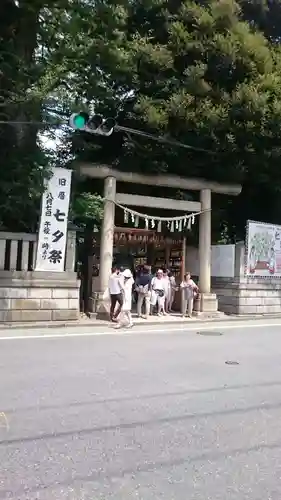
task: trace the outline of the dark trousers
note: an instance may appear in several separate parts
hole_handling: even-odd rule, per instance
[[[110,318],[113,319],[117,318],[119,315],[120,314],[123,303],[123,297],[121,293],[119,294],[111,294],[110,297],[111,301],[110,312]],[[118,307],[116,312],[114,315],[115,307],[118,302]]]

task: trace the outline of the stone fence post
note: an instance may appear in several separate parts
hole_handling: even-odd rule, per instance
[[[75,270],[76,256],[76,230],[72,229],[68,230],[67,237],[66,254],[65,265],[65,271],[69,271],[72,272]]]
[[[245,245],[244,241],[240,241],[235,244],[235,260],[234,273],[235,277],[239,282],[243,277],[244,279],[245,263]]]

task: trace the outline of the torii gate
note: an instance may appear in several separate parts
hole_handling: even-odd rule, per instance
[[[115,217],[115,202],[129,206],[144,206],[150,208],[164,208],[184,212],[198,212],[202,210],[199,221],[199,285],[201,298],[200,309],[202,313],[216,312],[218,307],[216,295],[211,293],[211,192],[234,196],[240,195],[242,185],[230,185],[207,181],[203,179],[187,178],[167,174],[151,176],[132,172],[124,172],[114,169],[107,165],[98,165],[81,163],[79,166],[80,174],[88,177],[104,179],[104,214],[101,232],[100,263],[100,289],[101,295],[106,290],[112,266]],[[166,187],[184,190],[200,191],[200,202],[177,200],[119,193],[116,189],[117,182],[130,183]]]

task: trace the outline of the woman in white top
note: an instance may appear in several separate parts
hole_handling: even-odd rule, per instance
[[[191,275],[188,271],[184,276],[184,278],[180,286],[182,290],[183,296],[183,308],[182,313],[183,317],[185,317],[187,312],[187,314],[190,319],[192,316],[194,297],[197,292],[198,294],[198,287],[195,283],[191,278]]]
[[[169,305],[171,293],[171,288],[170,281],[167,270],[164,270],[163,273],[164,286],[165,298],[165,312],[168,313],[169,309]]]
[[[165,308],[165,282],[163,276],[163,270],[159,269],[156,274],[156,276],[152,279],[151,286],[151,305],[153,306],[157,305],[158,311],[158,315],[162,315],[160,314],[166,315]]]
[[[131,312],[132,306],[132,289],[134,281],[131,271],[129,269],[125,269],[123,273],[123,302],[120,317],[120,319],[118,323],[117,328],[122,328],[120,327],[125,326],[132,327],[133,325]]]
[[[175,277],[172,272],[169,272],[168,274],[170,282],[170,296],[168,304],[168,312],[172,312],[172,308],[175,298],[175,294],[177,290],[177,286]]]

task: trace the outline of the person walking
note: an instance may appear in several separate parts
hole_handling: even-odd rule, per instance
[[[152,278],[150,271],[149,266],[144,266],[142,271],[136,279],[137,304],[137,311],[138,317],[142,317],[146,320],[150,313],[151,286]],[[143,303],[145,306],[145,313],[146,314],[142,315],[142,311]]]
[[[110,297],[110,317],[111,321],[115,321],[120,314],[123,303],[123,278],[118,267],[112,268],[112,273],[109,278],[108,289]],[[118,305],[116,312],[115,310],[117,303]]]
[[[121,312],[119,319],[118,324],[116,328],[120,328],[123,326],[132,327],[133,325],[131,310],[132,308],[132,289],[134,282],[133,276],[129,268],[124,270],[123,275],[123,280],[124,278],[123,287],[123,302]]]
[[[156,276],[152,279],[151,284],[151,305],[153,306],[157,306],[158,316],[165,315],[166,315],[165,308],[165,283],[163,277],[163,271],[162,269],[158,269],[156,273]]]
[[[190,318],[192,318],[193,307],[194,297],[198,292],[199,291],[198,287],[195,282],[191,279],[191,275],[188,271],[184,276],[184,278],[180,286],[183,296],[183,301],[182,314],[184,318],[186,315]]]

